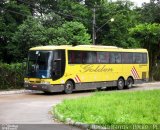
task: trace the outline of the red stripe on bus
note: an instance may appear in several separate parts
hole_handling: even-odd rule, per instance
[[[133,67],[134,69],[139,79],[140,79],[140,77],[137,71],[133,65]]]
[[[75,76],[78,78],[79,82],[81,82],[80,77],[79,79],[78,75]]]
[[[76,82],[79,82],[76,76],[75,78]]]
[[[137,76],[133,68],[132,69],[131,71],[135,79],[137,79]]]
[[[138,80],[138,78],[139,78],[137,73],[135,69],[133,68],[135,74]]]

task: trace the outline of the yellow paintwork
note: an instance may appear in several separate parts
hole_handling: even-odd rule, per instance
[[[117,52],[115,51],[122,52],[144,52],[148,53],[146,49],[126,49],[110,46],[103,46],[85,45],[75,46],[75,47],[63,45],[64,46],[43,46],[31,48],[30,50],[50,50],[61,49],[65,49],[66,53],[66,63],[65,72],[63,76],[59,79],[54,81],[51,79],[28,78],[26,78],[23,80],[28,81],[31,83],[38,83],[47,82],[51,84],[63,84],[69,79],[75,80],[74,81],[75,83],[86,82],[92,82],[107,81],[111,81],[118,80],[118,78],[122,76],[125,80],[130,76],[132,76],[131,71],[131,70],[134,66],[139,76],[139,78],[136,78],[132,77],[135,79],[141,79],[142,77],[142,72],[147,72],[146,78],[149,78],[149,63],[146,64],[68,64],[68,50],[77,50],[96,51],[106,51]],[[148,61],[149,62],[149,58]]]

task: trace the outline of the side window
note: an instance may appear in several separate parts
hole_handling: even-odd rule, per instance
[[[147,64],[147,53],[143,53],[142,56],[143,57],[142,60],[144,61],[141,61],[145,64]]]
[[[107,52],[97,52],[97,59],[98,61],[96,62],[101,63],[109,63],[109,53]]]
[[[83,58],[82,59],[84,60],[82,60],[84,64],[97,63],[97,57],[96,52],[88,52],[84,51],[83,53],[82,51]]]
[[[121,53],[115,52],[111,53],[110,54],[110,63],[121,63]]]
[[[82,63],[82,53],[79,51],[75,51],[74,54],[74,63],[78,63],[76,64]]]
[[[143,59],[142,61],[143,57],[142,59],[142,53],[133,53],[133,63],[140,63],[138,64],[142,63]]]
[[[126,64],[130,64],[133,63],[133,53],[122,53],[122,63]]]
[[[82,63],[82,55],[81,51],[68,51],[68,58],[69,64],[78,64]]]
[[[69,64],[73,63],[72,55],[72,51],[68,51],[68,62]]]
[[[97,63],[97,53],[96,52],[86,51],[68,51],[68,60],[69,64],[86,64]]]

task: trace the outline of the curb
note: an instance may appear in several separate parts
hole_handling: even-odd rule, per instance
[[[160,82],[156,82],[152,81],[154,82],[150,82],[139,84],[136,85],[146,85],[147,84],[149,85],[152,84],[150,85],[155,84],[160,84]]]
[[[35,93],[35,91],[31,90],[12,90],[10,91],[0,91],[0,95],[5,95],[16,94],[29,93]],[[37,92],[37,91],[36,90],[36,92]]]
[[[54,106],[54,109],[52,106],[52,110],[54,111],[51,111],[52,115],[54,115],[55,118],[64,123],[70,125],[75,126],[79,128],[85,129],[86,130],[86,129],[88,130],[92,129],[90,130],[94,129],[92,130],[98,130],[102,129],[105,130],[109,130],[109,128],[97,125],[93,124],[86,124],[81,122],[77,122],[73,120],[70,118],[66,118],[61,114],[58,112],[56,108],[55,108],[58,104]]]

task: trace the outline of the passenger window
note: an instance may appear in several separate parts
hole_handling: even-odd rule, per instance
[[[68,51],[68,60],[69,64],[78,64],[82,63],[82,55],[81,51]]]
[[[82,51],[68,51],[68,60],[69,64],[86,64],[97,63],[97,54],[96,56],[97,53],[96,52]]]
[[[114,52],[116,53],[111,53],[110,56],[110,63],[121,63],[121,53],[118,53]]]
[[[99,63],[109,63],[109,53],[107,52],[97,52],[98,62]]]
[[[143,57],[142,59],[142,53],[134,53],[133,56],[133,63],[140,63],[138,64],[142,63],[143,59],[142,61]]]
[[[131,53],[122,53],[122,63],[130,64],[133,63],[133,54]]]
[[[143,58],[143,63],[146,64],[147,64],[147,54],[145,53],[142,54]]]
[[[83,63],[85,64],[96,63],[97,62],[96,58],[97,60],[96,52],[82,52],[83,58]]]
[[[75,51],[74,55],[74,59],[75,59],[74,63],[78,63],[76,64],[81,63],[82,63],[82,55],[80,51]]]

